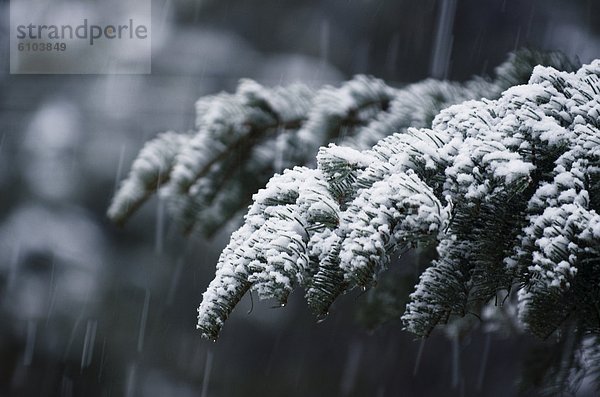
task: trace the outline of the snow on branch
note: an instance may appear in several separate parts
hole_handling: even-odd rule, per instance
[[[600,269],[600,60],[571,73],[548,67],[536,66],[528,84],[509,88],[496,100],[468,101],[443,110],[428,128],[411,128],[386,137],[370,149],[362,150],[332,144],[319,150],[315,168],[296,167],[272,178],[255,196],[243,226],[234,234],[218,261],[216,277],[208,287],[198,311],[198,327],[204,336],[215,339],[232,309],[246,291],[255,290],[261,298],[274,298],[282,305],[296,286],[304,289],[308,303],[318,315],[325,315],[336,297],[355,288],[370,288],[393,255],[423,243],[436,244],[438,256],[421,276],[402,317],[407,330],[419,335],[428,335],[436,325],[444,323],[450,318],[477,312],[501,290],[519,289],[518,316],[524,327],[543,337],[570,320],[583,332],[600,332],[598,315]]]
[[[146,143],[133,164],[128,177],[121,185],[114,198],[107,212],[109,217],[116,223],[121,224],[154,192],[169,180],[177,154],[189,140],[188,135],[171,132],[167,132],[159,135],[154,139]]]
[[[113,198],[108,214],[116,223],[124,223],[140,205],[160,188],[171,213],[177,218],[185,231],[199,230],[210,235],[246,208],[254,192],[263,187],[274,173],[298,165],[312,165],[318,148],[332,142],[364,151],[392,133],[405,131],[410,127],[429,127],[435,115],[448,106],[471,99],[495,98],[509,86],[526,82],[534,65],[543,64],[569,71],[572,66],[562,54],[522,50],[511,55],[505,63],[497,68],[494,80],[477,77],[463,84],[430,79],[398,89],[387,86],[383,81],[368,76],[357,76],[338,87],[326,86],[317,90],[298,83],[287,87],[267,88],[251,80],[242,80],[234,94],[223,93],[201,98],[196,105],[197,120],[195,130],[181,134],[169,133],[160,135],[142,150],[135,161],[129,175]]]

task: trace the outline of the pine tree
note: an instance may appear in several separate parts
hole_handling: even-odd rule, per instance
[[[273,159],[259,149],[279,143],[286,154],[278,166],[289,168],[271,178],[255,196],[242,225],[233,235],[218,261],[215,278],[209,285],[198,311],[198,328],[207,338],[216,339],[227,317],[245,293],[254,290],[261,299],[273,299],[283,306],[292,290],[301,286],[309,306],[319,318],[326,315],[337,297],[354,289],[372,289],[394,255],[416,248],[436,247],[435,258],[421,275],[401,318],[407,330],[419,336],[428,336],[437,326],[460,322],[468,313],[492,322],[501,305],[516,326],[543,338],[558,334],[561,349],[545,379],[552,392],[576,386],[583,376],[600,373],[598,346],[600,324],[600,60],[571,73],[573,66],[563,56],[521,52],[498,69],[495,80],[475,79],[463,85],[429,80],[398,91],[372,78],[358,77],[338,89],[328,87],[316,92],[300,86],[268,90],[251,82],[243,82],[235,95],[224,94],[199,101],[199,134],[166,134],[147,144],[134,164],[131,173],[116,196],[109,212],[114,220],[122,220],[158,186],[165,186],[165,194],[188,228],[208,221],[210,232],[235,214],[244,200],[244,183],[237,176],[259,175],[252,183],[260,185],[263,175],[274,170]],[[532,63],[545,63],[555,67],[536,66],[527,85],[518,85]],[[316,143],[320,146],[314,163],[309,159]]]

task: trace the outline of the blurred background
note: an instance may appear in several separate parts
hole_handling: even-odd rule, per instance
[[[202,339],[195,330],[197,305],[214,272],[215,263],[235,224],[208,241],[200,236],[184,237],[156,198],[145,205],[122,230],[109,223],[104,215],[111,197],[144,141],[165,130],[185,131],[194,127],[194,102],[198,97],[224,90],[233,91],[239,79],[247,76],[269,86],[299,81],[315,86],[338,83],[359,72],[374,75],[397,87],[429,77],[464,80],[474,75],[490,74],[510,51],[523,47],[562,51],[586,63],[600,55],[600,2],[593,0],[304,0],[265,0],[254,2],[239,0],[152,0],[152,75],[8,75],[8,1],[0,4],[0,396],[402,396],[536,395],[536,390],[518,387],[519,374],[535,364],[528,355],[529,348],[543,349],[544,343],[522,336],[485,335],[476,332],[454,344],[440,332],[422,343],[403,331],[399,318],[373,329],[362,306],[368,294],[343,296],[325,321],[317,324],[297,291],[283,311],[245,296],[215,344]],[[578,395],[593,395],[585,383]]]

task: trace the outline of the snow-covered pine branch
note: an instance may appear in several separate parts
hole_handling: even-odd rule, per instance
[[[210,284],[199,307],[198,327],[204,336],[215,339],[228,315],[244,293],[252,288],[260,298],[273,298],[283,304],[294,287],[303,287],[308,303],[318,315],[324,315],[337,296],[355,288],[370,288],[393,254],[425,242],[437,244],[438,258],[423,272],[402,318],[407,329],[418,335],[428,335],[436,325],[446,322],[450,316],[476,312],[500,290],[518,289],[518,316],[524,327],[543,337],[567,323],[575,325],[582,334],[600,332],[598,309],[600,296],[600,79],[600,60],[571,73],[538,66],[526,85],[511,87],[496,100],[468,101],[441,111],[430,128],[410,129],[387,137],[367,151],[333,145],[319,149],[316,168],[296,167],[272,178],[255,196],[244,224],[234,235],[218,261],[216,278]]]
[[[509,86],[526,82],[534,65],[540,64],[554,66],[561,70],[571,70],[574,66],[561,54],[521,50],[496,69],[495,79],[475,78],[463,84],[430,79],[398,89],[387,86],[383,81],[368,76],[357,76],[338,88],[329,86],[316,90],[300,84],[276,88],[266,88],[251,80],[242,80],[234,94],[223,93],[202,98],[196,103],[197,118],[195,130],[184,133],[165,133],[147,143],[136,159],[127,178],[113,198],[107,215],[117,223],[124,223],[146,199],[160,189],[172,213],[187,231],[198,229],[209,235],[237,214],[241,213],[250,202],[251,195],[266,184],[273,173],[298,165],[312,165],[318,148],[332,142],[365,150],[392,133],[405,131],[409,127],[427,127],[442,108],[471,99],[495,98]]]

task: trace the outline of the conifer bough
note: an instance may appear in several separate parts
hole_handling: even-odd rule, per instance
[[[502,290],[515,300],[518,325],[545,339],[559,329],[572,334],[571,340],[560,339],[564,352],[547,381],[562,390],[578,380],[588,367],[600,374],[600,128],[600,60],[575,70],[563,56],[522,51],[498,68],[496,80],[475,79],[463,85],[429,80],[398,91],[373,78],[358,77],[338,89],[327,87],[316,92],[302,85],[268,90],[250,81],[242,82],[236,94],[223,94],[199,100],[197,134],[166,133],[145,145],[128,176],[115,197],[108,214],[116,221],[124,221],[158,186],[188,228],[200,223],[206,231],[214,230],[239,211],[248,192],[276,168],[289,168],[271,178],[254,196],[241,228],[235,232],[218,260],[215,278],[209,285],[198,311],[198,328],[205,337],[216,339],[227,317],[245,293],[253,289],[261,299],[274,299],[283,305],[294,288],[303,287],[308,304],[317,316],[325,316],[337,297],[355,288],[371,288],[394,254],[422,245],[437,246],[437,257],[421,275],[402,317],[406,330],[425,337],[438,325],[471,313],[484,313]],[[310,156],[319,144],[315,166]],[[530,73],[528,84],[515,85]],[[551,65],[535,67],[530,74],[532,63]]]
[[[188,232],[194,230],[210,235],[232,219],[239,219],[251,202],[251,195],[264,186],[274,173],[298,165],[313,165],[319,147],[334,142],[362,150],[367,149],[392,133],[404,131],[409,127],[428,127],[436,114],[445,107],[470,99],[495,98],[512,85],[526,83],[535,64],[554,66],[562,70],[572,69],[571,63],[561,54],[522,50],[510,56],[508,60],[496,69],[496,75],[493,80],[476,77],[464,84],[430,79],[400,89],[389,87],[381,80],[366,76],[358,76],[339,87],[326,86],[317,90],[301,84],[294,84],[288,87],[266,88],[251,80],[242,80],[234,94],[222,93],[201,98],[196,104],[197,117],[195,130],[183,133],[169,132],[161,134],[146,144],[133,164],[130,174],[115,195],[108,211],[109,218],[121,225],[151,196],[160,188],[170,211]]]
[[[428,241],[437,244],[438,258],[423,272],[402,318],[408,331],[424,336],[452,315],[463,316],[500,292],[518,286],[518,319],[536,335],[547,336],[568,319],[576,322],[579,329],[595,333],[599,332],[600,238],[600,60],[569,74],[549,67],[536,67],[528,84],[510,88],[496,100],[468,101],[441,111],[429,129],[412,129],[386,138],[367,151],[332,145],[319,149],[316,168],[296,167],[272,178],[255,196],[244,224],[233,236],[218,261],[216,274],[199,306],[198,327],[206,337],[216,338],[223,322],[244,293],[252,288],[262,299],[273,298],[284,304],[295,285],[305,288],[307,301],[317,314],[324,314],[337,296],[356,287],[369,288],[394,252]]]

